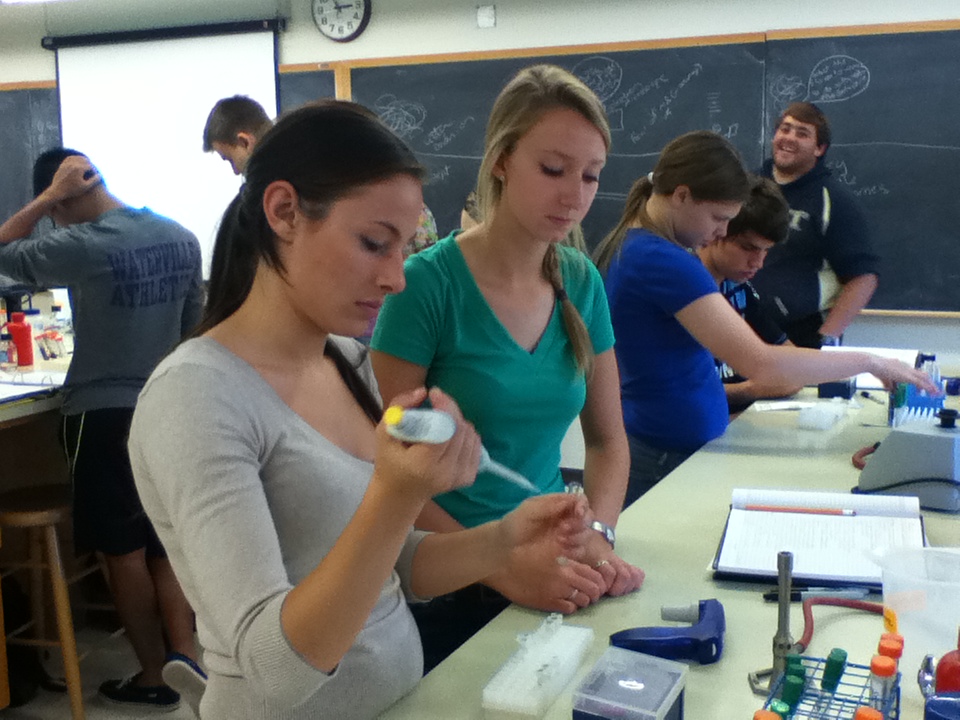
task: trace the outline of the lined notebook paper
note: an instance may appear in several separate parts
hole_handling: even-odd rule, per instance
[[[873,554],[892,548],[924,546],[924,534],[918,499],[914,497],[795,491],[736,489],[733,493],[733,499],[725,530],[713,565],[716,578],[769,580],[776,578],[777,554],[781,551],[793,552],[793,577],[795,581],[832,585],[852,584],[879,587],[881,583],[881,568],[873,561]]]

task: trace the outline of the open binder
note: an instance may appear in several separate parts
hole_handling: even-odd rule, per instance
[[[713,564],[714,578],[721,579],[769,581],[777,577],[776,560],[779,551],[793,552],[793,578],[795,582],[829,586],[857,585],[879,590],[881,586],[881,570],[874,558],[888,549],[925,546],[925,536],[917,497],[758,489],[735,489],[725,528]]]

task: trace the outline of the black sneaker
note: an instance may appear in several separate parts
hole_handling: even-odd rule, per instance
[[[139,673],[131,677],[118,680],[110,680],[101,684],[99,688],[99,696],[105,701],[116,705],[160,712],[168,712],[176,710],[180,704],[180,698],[177,692],[165,685],[155,686],[139,686],[135,684],[142,673]]]

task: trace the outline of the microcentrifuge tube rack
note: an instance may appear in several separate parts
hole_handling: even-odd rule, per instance
[[[870,687],[870,667],[847,662],[835,692],[831,693],[822,690],[820,685],[826,660],[822,658],[802,656],[801,660],[806,674],[806,686],[790,720],[853,720],[857,707],[871,704]],[[898,720],[900,705],[900,686],[901,676],[898,672],[895,688],[884,707],[879,709],[886,720]],[[782,675],[775,682],[763,707],[768,709],[772,700],[779,699],[784,679]]]

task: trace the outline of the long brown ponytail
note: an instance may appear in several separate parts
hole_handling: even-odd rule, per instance
[[[614,256],[619,249],[626,232],[643,212],[647,201],[651,196],[654,188],[652,182],[647,176],[643,176],[633,184],[628,194],[624,211],[617,225],[601,242],[597,247],[594,253],[594,259],[598,268],[603,272],[608,268]]]

